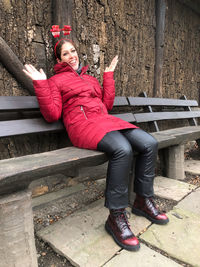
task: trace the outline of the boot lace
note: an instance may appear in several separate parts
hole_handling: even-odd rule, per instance
[[[114,210],[112,211],[113,215],[117,220],[117,221],[120,226],[120,228],[124,230],[128,228],[130,231],[130,225],[128,221],[128,220],[130,217],[130,212],[129,212],[124,209],[120,209],[118,210]]]
[[[156,216],[160,213],[159,212],[154,201],[152,197],[151,198],[147,198],[147,199],[146,203],[149,208],[154,215]]]

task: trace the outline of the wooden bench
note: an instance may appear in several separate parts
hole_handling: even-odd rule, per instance
[[[1,227],[0,236],[0,261],[6,265],[8,261],[8,251],[10,251],[9,256],[10,261],[15,262],[20,261],[21,266],[37,266],[36,254],[34,240],[33,222],[31,204],[31,193],[27,188],[32,181],[51,174],[51,175],[80,167],[99,165],[107,161],[106,155],[101,152],[76,148],[72,146],[69,146],[50,151],[0,160],[0,223]],[[196,118],[200,117],[200,111],[194,111],[191,109],[198,106],[197,101],[193,100],[180,99],[148,98],[144,92],[142,97],[116,97],[112,112],[114,116],[120,117],[125,120],[139,125],[146,130],[153,127],[151,130],[152,134],[158,141],[160,154],[163,164],[166,176],[173,178],[180,179],[184,179],[184,143],[191,140],[196,140],[200,139],[200,127],[197,123]],[[48,123],[43,119],[39,111],[38,103],[35,97],[26,96],[14,97],[0,96],[0,137],[2,141],[5,138],[16,138],[16,136],[24,136],[28,135],[32,136],[36,134],[57,133],[65,132],[62,122]],[[162,129],[167,121],[171,122],[175,120],[176,125],[170,129]],[[187,124],[177,128],[177,120],[187,120]],[[132,201],[133,196],[132,192],[133,178],[134,174],[130,180],[130,198]],[[165,124],[159,125],[163,120]],[[9,241],[13,239],[13,243]]]

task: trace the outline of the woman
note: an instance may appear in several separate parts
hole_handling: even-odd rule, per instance
[[[49,123],[57,120],[62,116],[65,127],[74,146],[89,149],[95,149],[107,153],[109,160],[107,175],[107,181],[105,197],[105,206],[109,209],[110,213],[106,222],[105,227],[107,231],[114,239],[118,245],[127,250],[138,250],[140,246],[138,240],[131,231],[125,209],[128,205],[128,184],[129,174],[133,157],[133,151],[138,151],[136,162],[134,188],[136,194],[136,198],[132,208],[133,213],[147,218],[151,221],[158,224],[165,224],[169,221],[166,215],[159,212],[152,200],[153,194],[153,183],[156,157],[157,155],[157,141],[150,135],[134,125],[108,114],[108,110],[112,109],[115,93],[113,73],[118,62],[117,56],[113,59],[109,67],[106,67],[103,77],[103,90],[100,86],[96,78],[86,74],[87,67],[81,67],[75,45],[69,39],[62,39],[57,44],[55,48],[55,54],[57,59],[57,63],[54,68],[55,72],[54,76],[48,79],[41,68],[39,72],[31,65],[25,65],[25,73],[32,79],[42,114]]]

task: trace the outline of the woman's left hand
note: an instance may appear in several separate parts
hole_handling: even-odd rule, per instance
[[[118,62],[118,55],[116,55],[113,59],[109,67],[106,67],[105,72],[114,72],[115,69]]]

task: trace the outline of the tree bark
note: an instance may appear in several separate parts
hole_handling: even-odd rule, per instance
[[[0,38],[0,60],[2,63],[6,68],[16,79],[24,88],[28,90],[28,92],[32,95],[34,95],[34,90],[33,85],[31,79],[26,76],[23,71],[24,66],[23,65],[18,58],[11,49],[1,37]]]
[[[59,25],[61,29],[64,25],[68,25],[72,26],[72,20],[73,4],[73,0],[55,0],[57,1],[52,0],[52,5],[53,13],[52,20],[52,24]],[[72,27],[72,31],[70,35],[70,38],[74,37],[73,29]],[[57,41],[55,38],[55,42]]]
[[[155,66],[154,79],[154,83],[153,96],[163,97],[162,96],[162,76],[163,60],[164,40],[165,20],[166,5],[165,0],[156,0],[156,28],[155,47]]]

